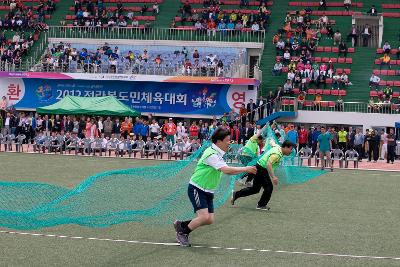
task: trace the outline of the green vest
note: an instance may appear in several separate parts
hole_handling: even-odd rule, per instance
[[[275,146],[273,147],[261,156],[262,157],[258,160],[257,164],[264,168],[267,168],[267,164],[271,155],[274,154],[278,156],[279,158],[280,159],[276,162],[272,164],[273,169],[274,169],[279,166],[281,160],[283,156],[283,154],[280,146]]]
[[[242,155],[247,156],[256,157],[257,155],[257,151],[259,148],[258,144],[255,138],[255,141],[253,137],[248,140],[245,145],[242,151],[243,151]]]
[[[198,188],[207,192],[214,192],[218,187],[220,183],[222,172],[204,163],[205,159],[214,154],[219,153],[211,147],[209,147],[204,151],[202,156],[197,164],[195,171],[191,178],[190,183]]]

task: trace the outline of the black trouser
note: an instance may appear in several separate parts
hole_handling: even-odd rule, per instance
[[[307,144],[305,143],[299,143],[298,151],[299,149],[299,151],[303,148],[307,147]]]
[[[346,142],[339,142],[338,145],[339,149],[341,149],[343,151],[347,150],[346,149]]]
[[[314,156],[317,149],[317,142],[312,142],[312,156]]]
[[[251,195],[259,193],[261,188],[265,189],[264,190],[258,203],[258,206],[266,206],[268,203],[271,197],[273,190],[273,185],[269,176],[269,174],[266,168],[264,168],[257,164],[256,166],[257,170],[257,174],[249,174],[249,178],[253,179],[253,184],[251,187],[247,187],[240,190],[235,193],[235,198],[237,199],[241,197],[245,197]]]
[[[363,146],[364,145],[360,144],[355,146],[355,150],[357,151],[358,155],[358,160],[362,160],[364,156],[364,151]]]
[[[368,159],[370,162],[372,157],[374,161],[377,161],[379,157],[379,146],[377,145],[369,145],[368,158]]]
[[[391,145],[387,145],[387,163],[391,162],[389,161],[394,162],[395,156],[395,147],[397,146]]]

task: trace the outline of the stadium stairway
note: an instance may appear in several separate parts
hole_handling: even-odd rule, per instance
[[[270,23],[266,33],[266,36],[264,42],[264,49],[261,61],[260,67],[262,71],[262,83],[261,94],[265,96],[269,90],[275,90],[277,86],[283,85],[284,81],[284,75],[277,77],[272,76],[271,70],[275,62],[275,57],[276,55],[274,45],[272,45],[272,39],[277,30],[282,27],[289,1],[290,0],[280,0],[278,1],[274,1],[274,3],[270,8],[271,12],[270,19]]]

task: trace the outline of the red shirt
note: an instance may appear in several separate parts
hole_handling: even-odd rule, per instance
[[[193,137],[198,137],[199,133],[199,127],[195,125],[192,125],[189,129],[190,136]]]
[[[306,129],[300,129],[298,132],[299,144],[303,144],[307,143],[308,139],[308,133]]]

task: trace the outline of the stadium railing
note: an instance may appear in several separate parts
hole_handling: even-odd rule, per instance
[[[386,103],[373,103],[373,104],[362,102],[348,102],[326,101],[320,101],[319,104],[311,100],[306,100],[301,103],[294,97],[282,97],[281,101],[277,102],[275,106],[275,110],[284,111],[295,111],[299,110],[312,111],[325,111],[348,112],[369,113],[392,114],[400,114],[400,104]]]
[[[255,31],[225,30],[217,30],[215,35],[212,34],[208,35],[206,31],[200,32],[191,29],[171,28],[167,28],[119,27],[104,28],[73,26],[50,26],[47,34],[48,38],[78,38],[101,39],[118,39],[141,40],[161,40],[184,41],[205,41],[228,42],[249,42],[264,43],[265,34],[264,30]]]

